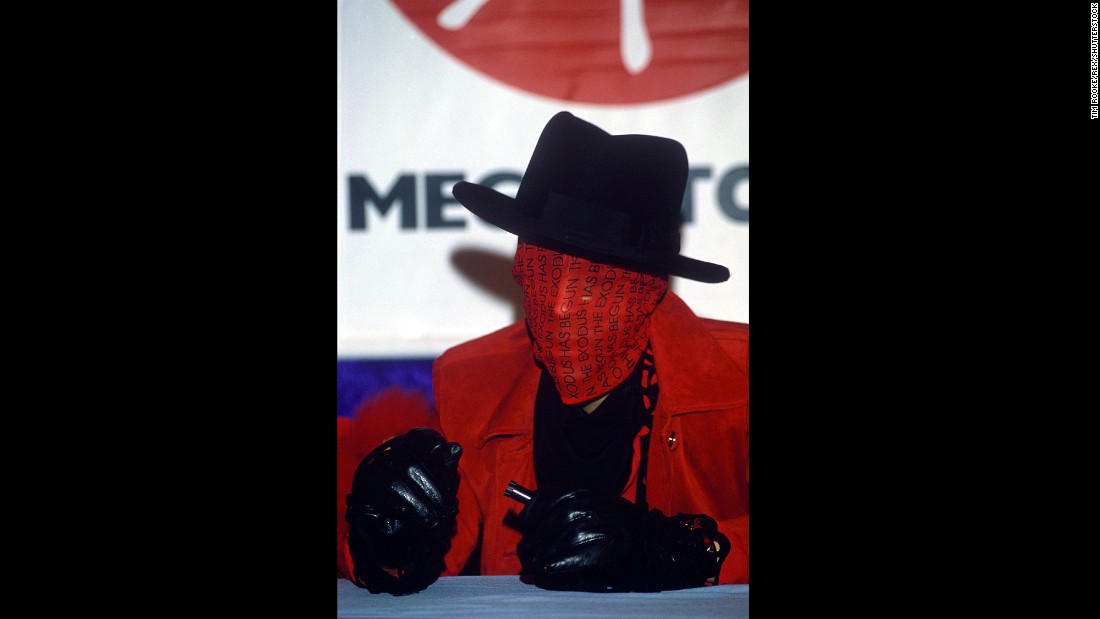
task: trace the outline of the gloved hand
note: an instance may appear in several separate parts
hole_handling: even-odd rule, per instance
[[[517,549],[525,579],[539,587],[556,590],[595,591],[655,591],[699,587],[716,578],[730,547],[729,539],[719,531],[714,519],[702,514],[680,514],[670,518],[657,509],[646,510],[618,496],[602,495],[585,488],[552,494],[538,493],[520,515],[525,531]]]
[[[443,557],[449,549],[458,511],[458,463],[462,450],[458,443],[448,442],[437,432],[429,428],[418,428],[388,440],[362,459],[354,474],[351,493],[346,497],[347,510],[345,518],[350,525],[348,544],[354,564],[354,582],[374,593],[387,592],[396,595],[415,593],[434,583],[444,568]]]

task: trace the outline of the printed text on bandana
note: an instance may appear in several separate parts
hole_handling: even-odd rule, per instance
[[[513,275],[523,290],[527,324],[532,338],[535,355],[551,375],[563,402],[575,404],[591,400],[608,392],[628,377],[643,353],[647,342],[649,317],[669,286],[665,279],[580,258],[520,241],[513,265]]]

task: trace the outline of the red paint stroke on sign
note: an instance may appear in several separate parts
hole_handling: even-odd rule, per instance
[[[748,0],[589,0],[574,2],[539,0],[390,0],[415,27],[454,58],[482,74],[528,92],[560,100],[598,104],[638,104],[686,96],[723,84],[748,73]]]

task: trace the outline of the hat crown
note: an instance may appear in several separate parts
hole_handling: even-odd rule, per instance
[[[678,275],[710,284],[729,279],[727,267],[680,255],[681,208],[688,178],[688,162],[685,148],[673,139],[641,134],[613,135],[564,111],[551,118],[541,134],[514,198],[485,186],[459,181],[451,190],[456,199],[469,210],[490,223],[543,246],[593,260],[661,275]]]
[[[560,112],[549,121],[540,137],[516,194],[516,206],[536,218],[544,217],[548,208],[569,201],[578,225],[605,223],[610,219],[618,222],[629,243],[638,249],[676,255],[680,249],[681,208],[688,175],[687,152],[679,142],[665,137],[631,134],[613,135],[567,112]]]

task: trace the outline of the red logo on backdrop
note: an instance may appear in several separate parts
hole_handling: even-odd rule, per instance
[[[680,97],[720,85],[748,72],[748,0],[586,0],[580,3],[555,0],[390,0],[424,34],[463,63],[484,74],[525,91],[557,99],[594,104],[635,104]]]

